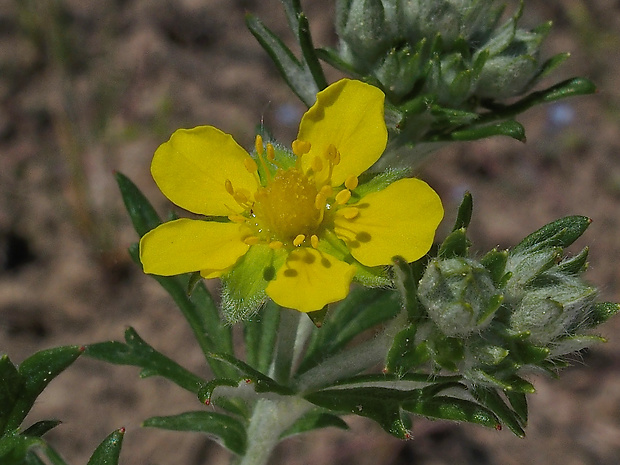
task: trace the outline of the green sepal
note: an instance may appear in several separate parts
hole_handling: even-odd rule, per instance
[[[568,336],[554,341],[551,350],[551,355],[555,357],[571,353],[577,352],[597,343],[602,343],[606,342],[606,339],[600,336],[594,335],[576,335],[572,336]]]
[[[120,172],[116,172],[115,177],[121,193],[125,206],[137,233],[141,237],[162,223],[161,219],[149,201],[132,181]]]
[[[216,412],[194,411],[189,411],[177,415],[152,417],[143,422],[141,426],[177,431],[188,431],[205,433],[216,438],[217,442],[237,455],[241,455],[245,454],[247,438],[245,427],[241,422],[228,415]]]
[[[511,354],[511,359],[521,365],[537,365],[548,357],[550,353],[550,349],[546,347],[542,347],[534,345],[527,340],[516,340],[508,346]]]
[[[29,412],[39,395],[51,381],[74,362],[84,351],[84,347],[74,346],[66,346],[40,351],[29,357],[21,363],[17,369],[20,378],[15,377],[15,373],[9,366],[11,362],[3,357],[3,368],[9,375],[7,384],[3,378],[3,397],[2,401],[4,413],[4,431],[16,430]],[[18,397],[14,397],[14,387],[19,386]],[[12,405],[6,403],[13,398]]]
[[[118,465],[119,458],[125,431],[125,428],[121,428],[114,431],[103,440],[101,444],[96,448],[88,462],[87,465]]]
[[[204,282],[198,282],[194,287],[191,295],[187,294],[189,275],[185,274],[171,277],[154,275],[149,275],[163,287],[173,299],[193,330],[194,335],[204,354],[216,351],[221,353],[233,351],[232,334],[232,329],[230,325],[222,324],[218,308]],[[210,366],[216,376],[227,377],[231,372],[207,359]],[[128,249],[133,260],[139,264],[139,249],[138,244],[134,244]]]
[[[281,385],[268,376],[258,371],[249,365],[229,354],[215,354],[216,353],[210,355],[212,358],[225,363],[237,370],[239,374],[243,376],[246,383],[253,384],[254,390],[259,393],[264,392],[273,392],[282,395],[291,395],[295,393],[291,388]]]
[[[329,312],[329,306],[325,305],[322,309],[312,312],[305,313],[315,326],[317,328],[321,328]]]
[[[590,310],[584,323],[587,328],[592,328],[599,325],[603,323],[613,316],[617,314],[620,310],[620,304],[616,303],[609,302],[595,303]]]
[[[113,341],[98,343],[87,346],[85,352],[87,356],[115,364],[136,366],[142,368],[140,377],[161,376],[166,378],[190,392],[197,393],[201,387],[206,381],[179,365],[169,358],[157,351],[143,340],[131,326],[125,330],[125,343]]]
[[[352,191],[351,202],[355,202],[361,199],[369,193],[378,192],[384,189],[394,182],[407,176],[409,173],[409,169],[389,169],[379,173],[379,174],[367,171],[359,176],[359,185]]]
[[[336,415],[326,412],[321,409],[313,409],[296,421],[292,426],[287,429],[280,435],[280,439],[282,439],[317,429],[333,427],[343,430],[348,430],[349,428],[346,422]]]
[[[452,231],[456,231],[460,229],[466,229],[469,225],[472,217],[473,207],[473,198],[470,192],[465,192],[463,199],[458,209],[454,227],[453,227]]]
[[[492,296],[491,297],[484,311],[480,315],[475,324],[481,325],[495,313],[501,306],[504,300],[504,294],[497,294]]]
[[[435,331],[433,339],[432,337],[432,344],[429,344],[429,348],[433,355],[433,360],[440,366],[450,371],[457,372],[459,364],[464,358],[465,354],[463,340],[455,337],[447,337],[438,331]],[[431,342],[429,338],[429,343]]]
[[[585,246],[580,253],[572,257],[562,260],[558,265],[558,271],[563,274],[567,274],[578,275],[586,271],[588,265],[587,260],[589,252],[589,248]]]
[[[427,344],[423,341],[419,343],[416,342],[415,337],[417,325],[410,325],[397,333],[394,338],[393,343],[387,354],[385,368],[385,373],[393,373],[398,376],[402,376],[410,370],[425,363],[430,357]]]
[[[274,250],[264,244],[258,244],[250,247],[246,254],[242,257],[229,272],[222,276],[222,301],[221,305],[222,313],[227,322],[233,324],[253,316],[267,300],[267,296],[265,290],[271,280],[275,279],[277,271],[284,263],[288,252],[284,249]]]
[[[440,258],[446,259],[458,257],[467,257],[469,247],[471,243],[467,237],[465,228],[460,228],[449,234],[440,246],[438,254]]]
[[[414,269],[417,265],[415,263],[411,264],[407,263],[403,257],[393,257],[394,266],[393,269],[395,278],[394,281],[395,286],[401,297],[402,304],[406,311],[410,322],[417,322],[424,316],[424,312],[418,300],[417,292],[418,284],[420,278],[414,274]]]
[[[289,86],[298,97],[309,107],[314,103],[319,89],[310,69],[305,63],[301,63],[281,40],[254,15],[246,14],[246,25],[250,31],[272,59],[283,77]]]
[[[401,311],[401,303],[398,293],[388,289],[371,289],[359,287],[353,287],[346,299],[335,305],[329,310],[329,316],[324,322],[321,328],[313,333],[303,359],[297,371],[298,375],[303,373],[341,349],[356,336],[370,328],[393,318]]]
[[[565,248],[569,246],[581,236],[591,223],[590,218],[583,216],[568,216],[548,224],[528,236],[524,239],[516,246],[510,250],[510,254],[514,255],[527,252],[530,253],[548,247],[558,247]]]
[[[477,386],[471,390],[472,394],[476,400],[493,412],[516,436],[523,438],[525,434],[521,417],[507,405],[495,389],[481,387]]]
[[[32,436],[41,437],[46,433],[62,423],[60,420],[43,420],[35,423],[29,427],[24,431],[21,434],[28,436]]]
[[[474,402],[467,400],[453,397],[443,396],[438,396],[428,399],[420,399],[416,401],[402,403],[403,409],[409,412],[429,418],[472,423],[495,429],[501,428],[501,424],[498,418],[492,411]]]
[[[479,383],[489,386],[493,386],[501,389],[506,392],[510,391],[514,392],[518,392],[526,394],[530,394],[535,392],[534,386],[529,382],[517,376],[513,375],[506,378],[501,378],[481,369],[473,369],[468,373],[468,377]]]
[[[246,351],[246,359],[248,364],[254,367],[260,372],[267,373],[272,360],[277,337],[277,330],[280,320],[281,308],[270,299],[265,306],[251,317],[243,322],[244,328],[244,336]]]
[[[505,283],[504,276],[506,275],[505,270],[506,265],[509,253],[506,251],[498,251],[497,249],[493,249],[481,258],[480,263],[489,271],[492,280],[495,285],[500,288],[503,287],[501,283]]]

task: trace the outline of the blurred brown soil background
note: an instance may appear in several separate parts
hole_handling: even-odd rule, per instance
[[[130,261],[125,248],[136,239],[114,183],[113,171],[121,171],[135,181],[164,214],[172,207],[157,190],[148,172],[152,153],[176,128],[210,124],[232,133],[242,145],[251,146],[255,126],[263,120],[283,143],[292,141],[303,109],[244,25],[244,12],[254,12],[279,34],[291,39],[278,0],[1,0],[0,7],[0,349],[18,363],[39,349],[122,338],[125,327],[131,324],[150,344],[198,373],[206,374],[202,357],[185,323],[165,293]],[[445,235],[464,190],[472,191],[476,205],[470,233],[477,251],[483,252],[495,246],[508,247],[547,222],[572,213],[592,217],[593,225],[575,247],[591,245],[589,280],[601,288],[601,299],[620,301],[620,150],[620,2],[616,0],[552,0],[527,3],[522,25],[531,27],[552,18],[555,25],[545,48],[548,55],[571,50],[572,58],[552,77],[556,81],[577,75],[589,77],[599,85],[599,93],[532,110],[520,118],[527,128],[528,144],[501,138],[446,147],[427,161],[420,173],[443,197],[448,216],[438,237]],[[492,464],[617,464],[620,459],[620,317],[600,328],[609,341],[586,352],[557,380],[533,376],[538,392],[530,397],[531,415],[526,439],[473,426],[417,419],[411,441],[394,440],[369,421],[349,416],[350,432],[324,430],[288,440],[278,448],[273,464]],[[100,441],[116,427],[128,428],[120,461],[124,464],[226,464],[229,455],[201,434],[145,430],[139,425],[144,418],[202,408],[192,396],[162,379],[139,380],[135,368],[112,366],[82,358],[49,385],[27,422],[56,417],[64,422],[46,437],[71,464],[83,464]],[[317,46],[334,44],[333,1],[303,2]],[[330,70],[331,82],[339,75]]]

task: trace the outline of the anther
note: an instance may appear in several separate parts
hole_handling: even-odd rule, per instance
[[[311,144],[308,142],[297,139],[292,142],[292,149],[294,154],[298,157],[300,157],[305,154],[309,152],[311,148]]]
[[[293,245],[296,246],[296,247],[301,245],[305,240],[305,235],[301,234],[298,234],[293,241]]]
[[[319,243],[319,239],[317,235],[312,235],[310,239],[311,239],[311,244],[314,249],[318,248]]]
[[[246,168],[249,173],[256,173],[258,169],[258,167],[256,163],[253,159],[248,157],[244,161],[245,168]]]
[[[268,143],[267,146],[267,159],[271,161],[273,161],[275,158],[275,151],[273,145],[270,143]]]
[[[225,182],[225,188],[226,190],[229,194],[234,196],[234,190],[231,181],[227,179]]]
[[[348,208],[341,209],[339,213],[341,213],[344,218],[348,220],[351,220],[355,218],[359,215],[359,209],[355,207],[348,207]]]
[[[248,202],[249,198],[243,191],[238,191],[233,194],[233,197],[237,203],[242,204],[244,204]]]
[[[273,250],[277,250],[283,247],[283,243],[279,241],[272,241],[269,243],[269,247]]]
[[[354,190],[358,185],[358,180],[357,176],[351,175],[345,181],[345,187],[350,190]]]
[[[262,155],[264,152],[263,140],[261,135],[256,135],[255,144],[255,148],[256,152],[260,155]]]
[[[343,189],[335,197],[336,201],[339,205],[343,205],[348,202],[351,197],[351,191],[347,189]]]
[[[333,190],[331,186],[329,185],[324,185],[318,192],[326,198],[328,198],[333,195]]]
[[[327,160],[331,162],[334,166],[340,163],[340,154],[337,148],[332,144],[330,144],[327,149],[325,156]]]
[[[326,202],[326,198],[320,191],[316,196],[314,205],[317,210],[322,210],[325,206]]]
[[[248,236],[242,241],[246,244],[251,246],[254,245],[258,244],[260,241],[260,239],[258,237],[254,236]]]

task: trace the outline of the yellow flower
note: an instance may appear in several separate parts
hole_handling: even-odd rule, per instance
[[[424,181],[382,173],[360,184],[358,177],[375,163],[386,147],[387,133],[383,112],[384,94],[375,87],[354,80],[340,80],[317,94],[317,102],[304,114],[292,151],[266,143],[258,135],[252,156],[236,143],[231,136],[209,126],[178,130],[155,151],[151,171],[159,189],[175,204],[194,213],[208,216],[207,220],[179,219],[165,223],[146,234],[140,241],[140,256],[146,273],[166,276],[198,271],[206,278],[222,277],[223,286],[223,311],[232,322],[249,315],[269,297],[282,306],[305,312],[320,310],[329,303],[344,299],[354,278],[364,284],[389,284],[385,270],[395,256],[403,256],[409,263],[420,258],[431,248],[436,228],[444,215],[441,200]]]

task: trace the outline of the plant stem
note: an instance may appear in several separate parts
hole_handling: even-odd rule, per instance
[[[281,434],[288,428],[308,410],[313,406],[302,398],[290,396],[275,399],[261,398],[256,402],[247,431],[247,447],[245,455],[239,460],[238,465],[263,465],[267,464],[273,450],[279,442]]]

